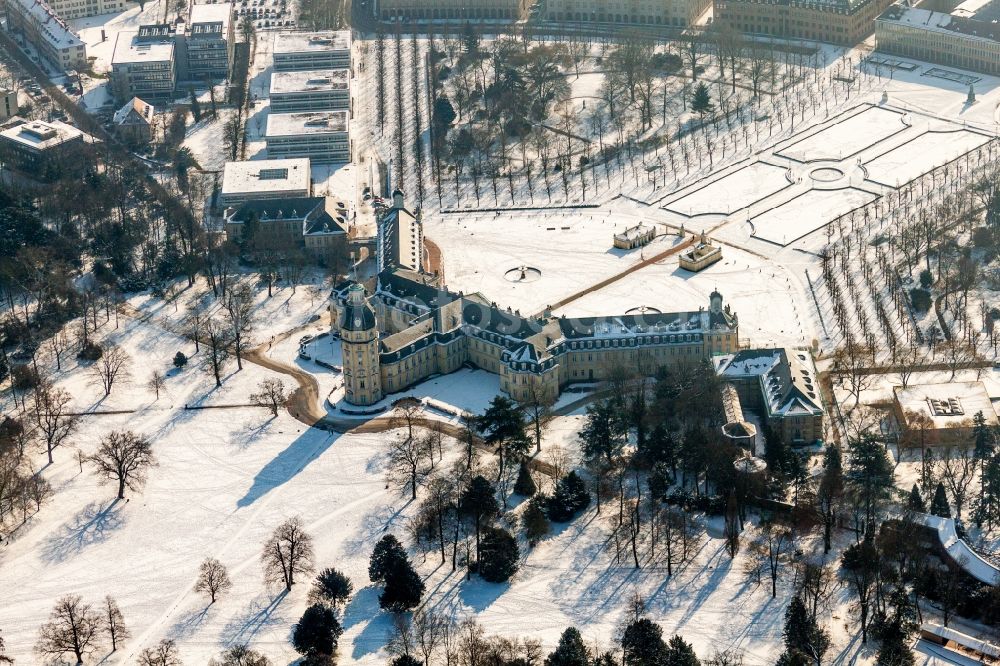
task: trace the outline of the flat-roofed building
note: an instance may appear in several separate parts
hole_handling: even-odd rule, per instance
[[[200,81],[206,78],[213,79],[225,79],[229,76],[235,42],[235,23],[233,19],[233,7],[228,1],[217,4],[193,4],[190,8],[189,19],[184,35],[184,42],[187,64],[187,75],[191,80]]]
[[[54,179],[82,165],[80,158],[74,159],[74,154],[84,145],[84,134],[78,129],[66,123],[58,121],[37,121],[24,122],[17,118],[11,126],[0,132],[0,153],[6,163],[36,179],[45,181]]]
[[[4,0],[4,7],[7,17],[9,30],[20,32],[29,43],[45,58],[64,71],[72,69],[85,70],[89,65],[84,42],[44,0]]]
[[[346,31],[321,31],[319,32],[281,32],[276,35],[273,48],[274,71],[321,70],[350,68],[350,33]]]
[[[974,440],[974,420],[977,413],[982,413],[986,425],[993,428],[997,427],[998,419],[989,394],[982,381],[971,381],[965,382],[953,381],[945,383],[897,386],[893,388],[893,407],[901,435],[913,441],[919,439],[921,446],[967,444]]]
[[[177,81],[174,35],[169,26],[161,25],[141,26],[140,31],[123,31],[118,34],[112,58],[112,93],[120,102],[136,97],[143,99],[163,100],[172,97]]]
[[[874,32],[876,19],[894,0],[714,0],[714,21],[723,23],[741,32],[815,41],[852,46],[862,41]]]
[[[5,121],[17,115],[19,111],[18,95],[16,90],[4,89],[0,91],[0,122]]]
[[[566,0],[545,0],[542,16],[548,21],[565,22],[604,23],[630,25],[644,25],[671,26],[681,28],[694,24],[698,19],[711,5],[711,0],[660,0],[653,2],[645,0]]]
[[[345,69],[327,70],[287,71],[272,73],[270,84],[270,112],[292,112],[348,109],[350,105],[349,82],[349,71]]]
[[[376,0],[374,12],[380,20],[387,21],[397,19],[412,21],[457,20],[511,22],[520,19],[525,13],[528,3],[524,0]]]
[[[969,7],[969,3],[963,3],[950,14],[897,5],[890,6],[877,20],[875,34],[877,52],[922,60],[938,64],[994,75],[1000,75],[1000,25],[991,12],[975,11]]]
[[[227,162],[224,167],[221,195],[221,202],[224,207],[233,207],[252,200],[308,198],[312,195],[311,163],[308,158],[260,160]]]
[[[346,111],[330,111],[326,112],[287,113],[268,114],[266,133],[267,155],[269,159],[308,157],[315,163],[350,162],[350,146],[348,128],[348,115]]]

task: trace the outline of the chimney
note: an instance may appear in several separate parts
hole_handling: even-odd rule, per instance
[[[398,188],[393,191],[392,195],[393,201],[393,208],[400,209],[404,208],[404,195],[402,191]]]

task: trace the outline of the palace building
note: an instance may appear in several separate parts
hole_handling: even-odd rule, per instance
[[[629,367],[651,372],[660,366],[697,363],[718,354],[731,354],[738,350],[738,320],[717,291],[711,294],[707,309],[674,313],[652,313],[581,318],[558,317],[547,315],[531,317],[493,303],[478,294],[453,293],[439,283],[438,278],[396,266],[383,271],[365,284],[346,283],[334,291],[331,304],[333,334],[341,337],[346,402],[367,406],[434,375],[452,372],[469,365],[499,375],[501,390],[517,401],[554,401],[566,385],[608,379],[616,368]]]

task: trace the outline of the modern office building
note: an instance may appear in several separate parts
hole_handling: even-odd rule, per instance
[[[647,0],[543,0],[541,14],[547,21],[669,26],[681,28],[694,24],[697,20],[711,5],[711,0],[661,0],[654,2]]]
[[[89,66],[84,42],[44,0],[4,0],[4,8],[8,21],[7,26],[9,30],[20,33],[29,44],[42,56],[61,70],[85,70]]]
[[[233,7],[228,1],[217,4],[191,4],[187,26],[183,32],[184,40],[183,48],[186,57],[188,78],[195,81],[201,81],[205,79],[219,80],[229,78],[235,44],[235,22],[233,18]]]
[[[330,112],[284,113],[268,114],[266,133],[267,156],[271,159],[307,157],[314,163],[350,162],[350,146],[348,128],[348,115],[346,111],[332,111]]]
[[[137,31],[123,31],[118,34],[112,58],[111,89],[116,100],[121,101],[137,97],[148,100],[165,100],[173,96],[178,81],[175,53],[174,31],[168,25],[144,25]]]
[[[269,99],[271,112],[298,112],[348,109],[350,105],[349,82],[349,71],[345,69],[327,70],[287,71],[275,72],[271,74]]]
[[[0,91],[0,122],[4,122],[18,114],[19,110],[18,96],[17,91],[4,89]]]
[[[853,46],[871,35],[875,28],[875,20],[894,0],[714,0],[714,21],[724,23],[741,32]]]
[[[58,121],[35,121],[25,122],[15,119],[11,126],[0,132],[0,154],[6,164],[24,172],[31,177],[40,180],[51,180],[80,165],[80,159],[74,155],[84,146],[84,134],[74,126]]]
[[[311,164],[308,158],[261,160],[227,162],[224,167],[221,195],[221,205],[225,207],[235,207],[252,200],[308,198],[312,196]]]
[[[972,9],[965,2],[950,13],[939,12],[899,5],[890,6],[875,22],[876,51],[897,56],[914,58],[942,65],[1000,76],[1000,2],[995,1]]]
[[[346,31],[322,31],[320,32],[281,32],[276,35],[273,48],[274,71],[278,72],[287,71],[345,69],[350,67],[350,33]]]

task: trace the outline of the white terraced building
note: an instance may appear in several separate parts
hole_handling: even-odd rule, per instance
[[[348,109],[350,105],[350,98],[348,86],[349,74],[348,69],[272,72],[270,86],[270,112],[298,112]]]
[[[348,128],[348,111],[331,111],[329,112],[285,113],[269,114],[267,122],[266,136],[267,154],[270,159],[309,157],[313,163],[349,162],[351,153]]]
[[[88,65],[86,46],[80,38],[50,6],[42,0],[4,0],[4,7],[7,17],[9,30],[20,32],[29,43],[44,57],[62,70],[77,69],[86,69]]]
[[[308,198],[312,196],[312,183],[309,158],[304,158],[293,159],[259,160],[229,162],[225,163],[221,195],[221,204],[225,207],[234,207],[251,200]]]
[[[350,68],[350,40],[348,31],[322,31],[320,32],[283,32],[276,35],[273,49],[274,71],[322,70]]]
[[[50,0],[49,5],[63,20],[71,20],[86,17],[121,12],[126,9],[126,0]]]

